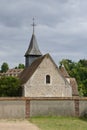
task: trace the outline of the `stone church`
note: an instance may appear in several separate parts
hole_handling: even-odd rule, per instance
[[[67,72],[64,66],[63,66],[60,68],[56,65],[54,61],[50,55],[51,54],[47,54],[43,55],[42,54],[39,49],[35,35],[34,30],[34,22],[33,24],[33,33],[30,42],[29,46],[25,54],[25,68],[21,73],[19,77],[20,77],[22,86],[22,96],[27,97],[69,97],[78,96],[78,88],[77,83],[75,79],[76,78],[71,78]]]

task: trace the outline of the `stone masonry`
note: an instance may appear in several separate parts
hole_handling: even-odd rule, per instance
[[[66,79],[62,76],[58,69],[58,68],[52,60],[49,55],[46,55],[42,62],[40,64],[35,71],[28,81],[24,84],[24,95],[22,96],[29,97],[72,97],[72,89],[70,85]],[[48,84],[46,84],[46,75],[50,75],[50,83]]]

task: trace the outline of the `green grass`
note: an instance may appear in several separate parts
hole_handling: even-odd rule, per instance
[[[42,130],[87,130],[87,119],[81,118],[67,117],[33,117],[29,119],[29,121],[35,124]]]

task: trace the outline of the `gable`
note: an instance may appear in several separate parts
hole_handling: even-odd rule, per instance
[[[45,83],[46,85],[46,76],[49,75],[51,79],[50,84],[55,85],[56,84],[60,84],[62,86],[66,84],[67,84],[68,88],[70,86],[66,79],[61,74],[57,66],[54,62],[50,56],[51,55],[46,54],[48,55],[45,55],[45,56],[41,62],[38,66],[37,68],[32,75],[29,80],[31,83],[32,84],[33,84],[37,85],[35,84],[39,85],[37,84],[42,85]],[[38,82],[39,80],[39,84]]]
[[[61,73],[57,66],[53,60],[50,56],[51,55],[47,54],[43,56],[34,61],[28,68],[24,69],[25,70],[21,73],[20,77],[22,82],[22,84],[24,87],[24,96],[29,97],[72,97],[72,89],[70,85],[63,75]]]

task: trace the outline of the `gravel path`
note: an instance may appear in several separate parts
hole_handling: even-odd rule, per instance
[[[40,130],[38,127],[26,120],[0,120],[0,130]]]

